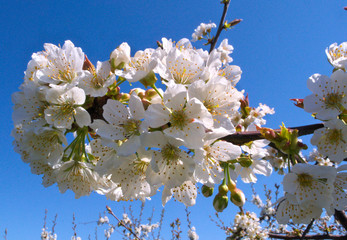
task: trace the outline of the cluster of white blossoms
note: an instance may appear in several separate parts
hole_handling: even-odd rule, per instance
[[[42,228],[41,235],[41,240],[57,240],[57,234],[53,233],[49,231],[45,228]]]
[[[310,142],[317,147],[307,160],[316,163],[316,165],[304,163],[299,163],[293,166],[290,172],[283,178],[283,187],[285,192],[285,197],[281,200],[277,210],[277,218],[278,222],[284,224],[288,223],[290,219],[295,223],[310,223],[313,218],[319,218],[324,208],[329,215],[333,214],[335,210],[341,211],[347,209],[347,202],[346,165],[340,165],[347,157],[347,128],[346,124],[347,102],[347,75],[346,71],[347,63],[347,42],[338,45],[335,43],[325,50],[329,61],[335,69],[330,77],[319,74],[314,74],[308,79],[307,84],[312,93],[303,100],[303,104],[304,110],[312,114],[315,118],[323,121],[324,127],[315,130]]]
[[[233,47],[225,39],[218,48],[210,52],[202,49],[195,49],[188,39],[182,39],[176,43],[164,38],[156,49],[148,48],[131,56],[130,45],[123,43],[111,53],[109,61],[97,62],[96,67],[91,63],[82,50],[70,41],[66,41],[62,47],[51,44],[44,44],[44,51],[33,53],[19,91],[11,95],[14,106],[13,119],[15,127],[12,132],[15,150],[21,154],[22,160],[30,165],[32,173],[43,176],[43,185],[47,187],[56,183],[62,193],[69,189],[74,192],[76,198],[87,195],[94,191],[104,195],[113,200],[144,200],[154,195],[163,185],[162,196],[163,205],[173,197],[187,206],[194,205],[197,197],[197,184],[201,183],[211,188],[226,178],[235,180],[240,175],[244,182],[256,182],[256,174],[270,175],[273,167],[263,158],[269,154],[264,148],[269,142],[255,141],[245,146],[240,146],[218,139],[239,131],[252,131],[257,126],[265,124],[264,116],[275,112],[262,103],[256,108],[250,107],[243,91],[237,90],[235,86],[241,77],[241,68],[231,64]],[[140,88],[132,88],[128,94],[120,91],[125,84],[129,89],[129,82],[131,86],[139,84]],[[209,31],[215,24],[207,24],[204,31]],[[244,196],[241,191],[241,199],[244,204]]]
[[[264,239],[268,239],[268,232],[267,230],[262,228],[260,224],[259,218],[257,216],[254,212],[247,212],[243,214],[240,213],[236,214],[234,220],[234,224],[227,234],[232,234],[232,236],[225,239],[229,240],[234,239],[243,239],[247,240],[260,239],[258,240]]]
[[[205,36],[210,33],[212,28],[216,28],[216,24],[214,23],[204,24],[206,23],[201,23],[194,31],[194,33],[192,35],[192,41],[194,42],[200,40]]]

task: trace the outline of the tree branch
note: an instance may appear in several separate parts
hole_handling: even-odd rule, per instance
[[[283,235],[279,234],[269,233],[269,237],[271,238],[278,239],[313,239],[339,239],[343,240],[347,239],[347,236],[345,235],[330,235],[326,234],[322,235],[307,235],[302,238],[299,237],[301,236],[293,236]]]
[[[335,211],[334,216],[337,221],[343,226],[346,231],[347,229],[347,217],[344,211],[340,211],[335,209]]]
[[[211,43],[211,47],[210,48],[209,53],[211,53],[213,49],[214,49],[217,42],[220,34],[224,28],[224,23],[227,11],[228,11],[229,3],[230,5],[230,0],[225,0],[224,3],[224,7],[222,16],[216,34]]]
[[[311,228],[315,220],[316,219],[312,219],[308,226],[307,227],[304,231],[300,239],[301,240],[305,239],[305,237]]]
[[[224,137],[219,139],[238,145],[242,145],[251,141],[260,140],[265,138],[259,133],[261,132],[257,131],[249,131],[247,132],[237,132],[233,134]],[[289,127],[289,129],[297,129],[298,131],[299,136],[303,136],[306,135],[311,134],[317,129],[322,128],[325,126],[321,123],[317,124],[314,124],[295,127]],[[278,129],[273,130],[276,132],[280,132],[282,130]]]

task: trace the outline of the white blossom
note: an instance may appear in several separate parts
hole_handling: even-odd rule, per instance
[[[84,90],[86,95],[89,95],[93,97],[100,97],[105,96],[108,90],[107,86],[108,87],[115,82],[115,76],[111,71],[111,67],[108,61],[102,62],[98,61],[96,69],[92,69],[91,72],[86,72],[83,78],[82,77],[79,83],[79,87],[83,89]]]
[[[340,43],[342,44],[337,45],[337,43],[334,43],[329,46],[330,47],[325,50],[326,54],[329,61],[334,67],[335,68],[346,69],[347,59],[347,42]]]
[[[335,119],[347,106],[347,98],[345,97],[347,92],[347,75],[344,71],[339,69],[332,74],[330,78],[328,76],[317,74],[312,75],[308,80],[307,83],[308,88],[314,93],[304,98],[304,110],[310,113],[315,113],[316,118],[322,120],[326,120]]]
[[[55,127],[60,128],[70,129],[74,121],[81,127],[86,126],[90,124],[91,120],[89,113],[81,106],[85,101],[86,96],[83,90],[79,88],[75,87],[71,88],[55,87],[47,91],[46,99],[50,105],[46,108],[44,112],[46,121],[51,124]]]

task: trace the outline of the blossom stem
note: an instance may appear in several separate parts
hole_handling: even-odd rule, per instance
[[[229,0],[228,1],[224,1],[224,5],[223,12],[218,28],[217,33],[216,31],[216,36],[212,39],[211,46],[209,52],[211,53],[213,49],[214,49],[220,35],[220,34],[224,28],[224,23],[225,19],[228,9],[230,2]]]
[[[122,84],[122,83],[126,81],[126,79],[125,78],[119,77],[119,81],[117,81],[117,83],[115,87],[115,88]]]
[[[161,98],[162,100],[163,98],[163,97],[160,92],[155,85],[154,83],[151,87],[152,87]]]

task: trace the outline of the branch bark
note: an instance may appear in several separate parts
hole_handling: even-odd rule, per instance
[[[299,237],[301,236],[290,236],[279,234],[269,233],[269,238],[279,239],[339,239],[343,240],[347,239],[347,236],[345,235],[326,235],[328,234],[320,235],[306,235],[305,237],[301,238]]]
[[[334,216],[337,221],[343,226],[346,231],[347,229],[347,217],[344,211],[340,211],[335,209],[335,211]]]
[[[213,49],[214,49],[217,42],[220,34],[222,31],[224,27],[224,23],[225,19],[228,9],[230,2],[230,0],[224,3],[223,13],[219,24],[218,29],[215,36],[212,41],[211,44],[209,52],[211,53]]]
[[[260,140],[265,138],[258,132],[260,131],[249,131],[247,132],[238,132],[224,137],[220,139],[234,144],[237,145],[242,145],[251,141]],[[289,129],[296,129],[300,132],[298,132],[299,136],[302,136],[311,134],[317,129],[322,128],[324,127],[323,123],[318,123],[320,124],[314,124],[301,126],[295,127],[289,127]],[[273,131],[280,132],[280,129],[276,129]]]

